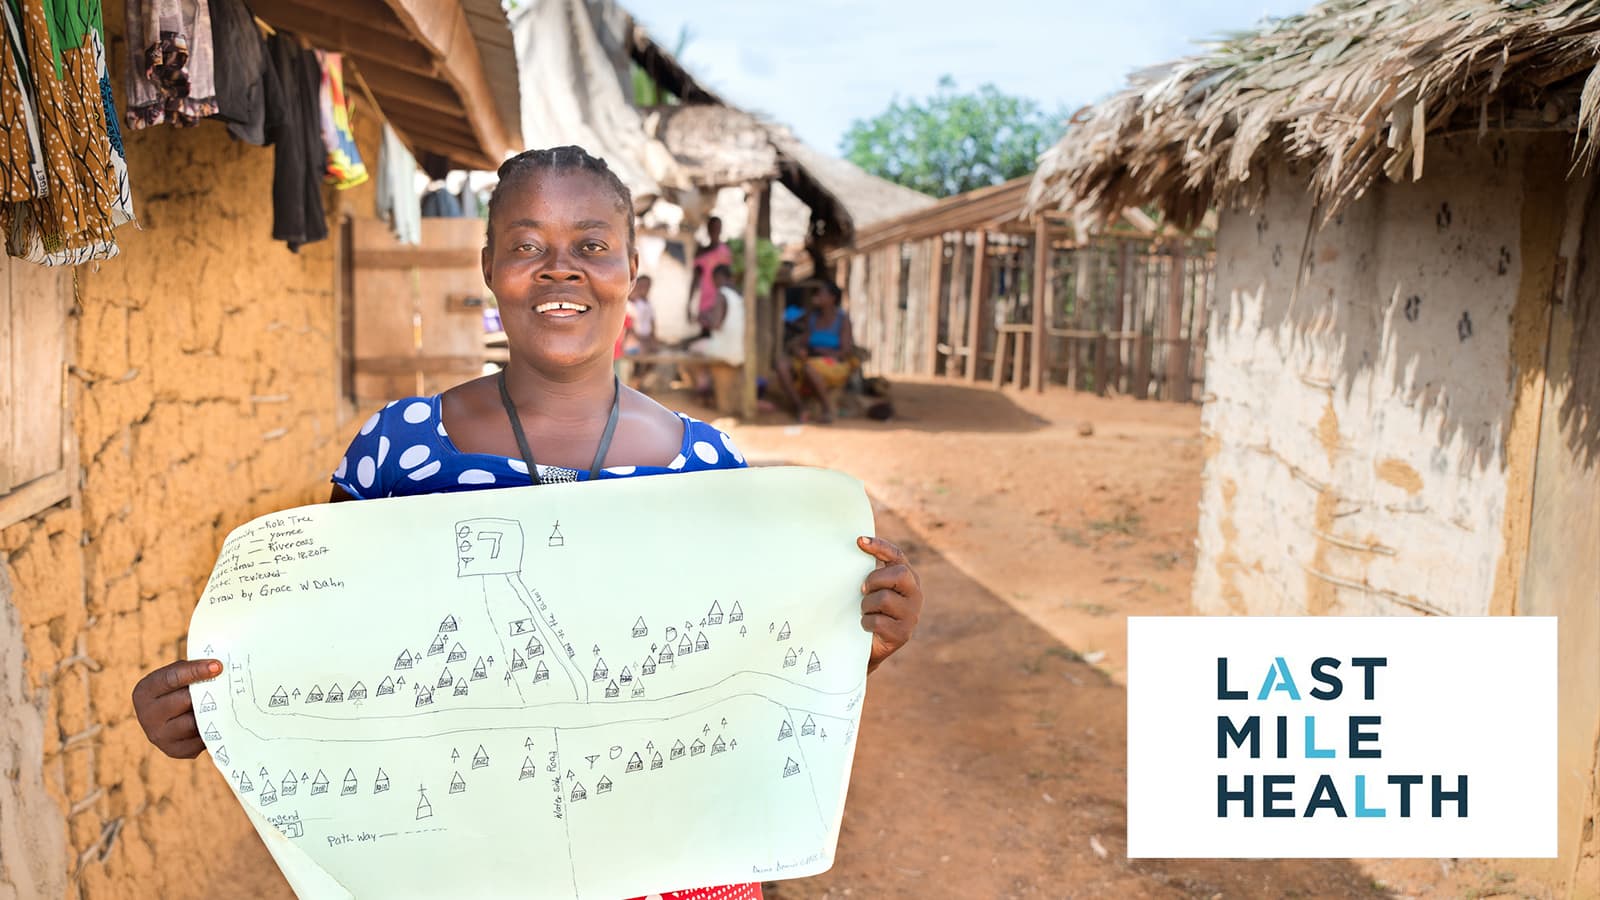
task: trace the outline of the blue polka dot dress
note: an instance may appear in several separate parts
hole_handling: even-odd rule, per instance
[[[442,422],[440,395],[429,397],[412,397],[391,402],[364,423],[331,477],[332,483],[356,499],[367,499],[530,485],[532,481],[524,460],[491,454],[462,452],[454,446]],[[605,479],[746,467],[745,458],[725,433],[701,421],[679,414],[685,425],[682,445],[676,457],[666,466],[615,466],[601,469],[599,479]],[[539,476],[544,483],[588,481],[590,472],[539,464]]]

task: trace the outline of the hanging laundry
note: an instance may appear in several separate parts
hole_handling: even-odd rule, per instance
[[[167,123],[184,128],[218,112],[213,63],[213,38],[209,0],[126,0],[126,19],[129,72],[127,88],[129,125],[136,129]]]
[[[321,84],[319,98],[322,133],[327,155],[325,181],[339,189],[345,189],[365,183],[368,179],[368,173],[358,151],[350,121],[350,107],[345,93],[342,69],[342,54],[319,51],[317,55],[321,72]]]
[[[22,52],[17,71],[31,74],[24,89],[32,103],[45,176],[42,189],[27,201],[0,205],[0,222],[9,254],[43,265],[73,265],[114,256],[118,250],[111,229],[134,218],[126,165],[111,99],[103,40],[102,8],[99,0],[7,0],[8,11],[21,14],[12,19]],[[56,46],[54,37],[76,44]]]
[[[269,108],[282,110],[283,102],[275,70],[268,64],[266,44],[250,10],[243,0],[209,0],[214,48],[213,60],[217,107],[216,118],[226,123],[229,132],[235,139],[259,146],[267,143],[267,112]]]
[[[394,130],[386,122],[383,127],[376,185],[377,216],[389,223],[400,243],[421,244],[421,218],[420,199],[415,188],[415,179],[418,167],[415,159]]]
[[[326,158],[319,117],[319,95],[321,84],[321,69],[314,52],[302,46],[294,36],[279,31],[268,40],[268,57],[282,88],[283,107],[281,116],[268,115],[269,119],[277,119],[276,125],[268,129],[267,137],[275,147],[273,194],[273,238],[287,243],[290,250],[297,251],[300,246],[325,239],[328,233],[321,187]]]
[[[43,194],[47,190],[43,154],[38,125],[31,71],[25,51],[18,20],[10,3],[0,0],[4,28],[0,32],[0,201],[24,201]]]

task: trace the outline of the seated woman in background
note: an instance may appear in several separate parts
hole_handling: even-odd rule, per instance
[[[811,297],[811,308],[804,318],[806,341],[804,354],[795,353],[794,368],[802,395],[808,389],[816,395],[822,410],[817,422],[830,423],[834,416],[833,393],[846,384],[859,363],[853,340],[849,315],[840,308],[842,296],[839,286],[830,280],[821,279]],[[803,406],[797,413],[802,422],[805,416]]]

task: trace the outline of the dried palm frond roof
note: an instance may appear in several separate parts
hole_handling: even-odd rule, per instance
[[[1099,214],[1154,202],[1172,220],[1192,224],[1213,203],[1259,197],[1265,160],[1274,155],[1310,166],[1313,191],[1329,216],[1381,176],[1421,178],[1425,136],[1452,132],[1483,133],[1498,129],[1562,130],[1575,134],[1574,164],[1588,165],[1600,147],[1600,0],[1329,0],[1300,15],[1267,23],[1261,30],[1223,40],[1209,52],[1134,74],[1127,89],[1077,115],[1060,143],[1042,156],[1028,199],[1028,210],[1060,208]]]

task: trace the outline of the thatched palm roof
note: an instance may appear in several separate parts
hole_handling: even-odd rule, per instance
[[[1195,222],[1211,203],[1256,197],[1266,157],[1275,155],[1310,166],[1313,190],[1329,216],[1381,176],[1420,178],[1425,136],[1451,132],[1482,133],[1498,129],[1562,130],[1575,134],[1574,163],[1591,163],[1600,144],[1600,7],[1598,0],[1329,0],[1300,15],[1270,23],[1259,31],[1221,41],[1208,53],[1136,73],[1125,91],[1078,114],[1062,141],[1044,155],[1029,196],[1029,209],[1062,208],[1100,214],[1153,202],[1177,222]]]

